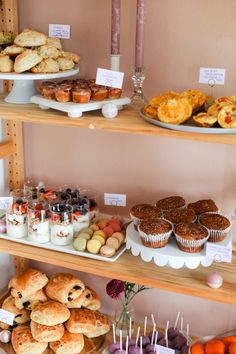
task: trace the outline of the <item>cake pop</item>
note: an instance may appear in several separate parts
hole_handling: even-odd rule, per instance
[[[172,340],[173,339],[179,334],[179,331],[177,327],[178,322],[180,314],[180,312],[178,312],[177,315],[176,320],[174,326],[169,328],[167,334],[168,332],[168,339]]]
[[[144,321],[144,329],[142,339],[142,347],[146,347],[146,345],[150,344],[150,340],[149,336],[146,335],[147,320],[147,316],[145,316]],[[140,346],[141,348],[141,345]]]
[[[110,354],[112,354],[117,350],[120,348],[120,343],[118,342],[116,342],[115,326],[115,324],[112,325],[113,337],[113,343],[109,346],[108,350]]]
[[[126,350],[123,350],[122,337],[122,330],[120,330],[120,345],[119,349],[118,349],[113,353],[116,354],[127,354]]]

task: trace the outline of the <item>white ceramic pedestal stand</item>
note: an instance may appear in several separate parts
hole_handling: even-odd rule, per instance
[[[75,68],[75,69],[63,71],[62,72],[45,74],[35,74],[27,72],[28,73],[0,73],[0,79],[5,80],[10,80],[14,81],[13,87],[8,95],[5,99],[6,102],[16,104],[26,104],[31,102],[30,100],[32,96],[37,92],[34,85],[34,80],[45,80],[61,78],[67,77],[75,75],[79,72],[79,68]]]

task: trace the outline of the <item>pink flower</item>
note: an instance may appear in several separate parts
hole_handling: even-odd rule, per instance
[[[125,288],[125,283],[122,281],[114,279],[113,279],[107,284],[106,289],[106,291],[109,296],[114,299],[119,299],[122,293],[124,292]]]

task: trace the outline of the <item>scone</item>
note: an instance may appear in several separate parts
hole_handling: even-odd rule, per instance
[[[43,60],[42,57],[39,56],[36,50],[32,50],[28,49],[21,54],[16,57],[14,65],[14,71],[18,73],[24,72],[29,70],[35,66]]]
[[[229,105],[231,106],[226,106],[221,109],[218,115],[218,121],[219,125],[223,128],[236,128],[236,105]]]
[[[0,72],[6,73],[11,72],[13,71],[14,63],[12,59],[11,60],[9,55],[0,55]]]
[[[0,45],[9,45],[13,43],[16,36],[16,34],[11,31],[1,31],[0,34]]]
[[[44,45],[39,47],[38,50],[38,54],[44,59],[49,58],[56,59],[61,55],[61,51],[54,46],[47,44]]]
[[[43,33],[41,33],[37,31],[29,29],[24,29],[24,31],[17,35],[14,40],[14,44],[23,47],[35,47],[40,46],[46,44],[47,38],[47,36]]]
[[[158,119],[162,122],[170,124],[173,124],[177,125],[185,122],[192,114],[192,107],[187,98],[179,98],[177,99],[171,99],[166,102],[162,103],[158,108],[157,113]]]
[[[11,341],[13,348],[17,354],[42,354],[46,349],[48,345],[48,343],[44,343],[36,341],[33,337],[31,333],[30,326],[28,325],[21,325],[13,329],[12,334]]]
[[[79,63],[80,59],[80,56],[78,54],[71,52],[62,51],[61,53],[61,57],[66,58],[72,60],[75,64]]]
[[[51,58],[46,58],[48,59],[44,59],[38,64],[32,68],[31,67],[31,72],[36,73],[55,73],[59,72],[59,67],[58,63],[55,59]]]
[[[25,49],[22,47],[21,47],[14,45],[10,45],[12,46],[7,46],[2,52],[1,54],[12,56],[14,57],[18,55],[23,53]]]
[[[57,60],[59,67],[59,68],[61,71],[73,69],[75,65],[73,60],[69,58],[63,57],[58,57]]]
[[[199,126],[207,128],[211,127],[217,122],[217,118],[216,116],[212,116],[207,113],[200,113],[194,116],[193,117],[194,122]]]
[[[46,41],[46,44],[50,46],[54,46],[56,48],[60,50],[62,50],[61,40],[58,38],[52,38],[48,37]]]

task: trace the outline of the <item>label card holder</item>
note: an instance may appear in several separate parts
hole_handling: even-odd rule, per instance
[[[105,86],[117,88],[121,89],[122,87],[124,75],[124,73],[122,72],[98,68],[97,71],[96,80],[96,84]]]
[[[0,321],[9,325],[13,325],[14,320],[15,316],[14,314],[5,310],[1,309],[0,310]]]
[[[211,85],[210,86],[220,85],[224,85],[225,81],[225,71],[227,70],[220,68],[208,68],[200,67],[199,76],[199,83]]]
[[[5,210],[11,206],[12,205],[13,197],[0,197],[0,210]]]
[[[217,244],[218,243],[207,242],[206,245],[206,257],[214,260],[217,262],[226,262],[231,263],[232,261],[232,245],[230,244],[229,246],[225,246]]]

